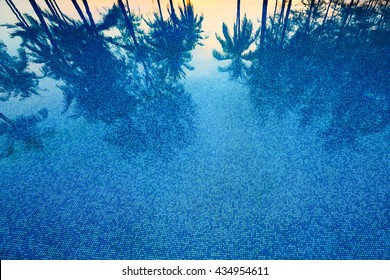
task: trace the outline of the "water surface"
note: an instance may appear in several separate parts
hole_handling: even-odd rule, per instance
[[[385,81],[389,68],[389,56],[380,61],[369,52],[357,70],[355,83],[348,80],[349,62],[332,60],[324,66],[321,59],[316,61],[310,51],[301,57],[301,49],[306,46],[316,47],[293,35],[293,24],[300,28],[305,21],[291,21],[292,26],[281,48],[275,47],[271,37],[267,40],[269,52],[262,53],[248,64],[251,70],[234,80],[234,73],[218,71],[218,66],[227,66],[230,61],[218,61],[212,54],[213,49],[222,50],[214,33],[222,34],[222,21],[226,22],[232,35],[237,3],[231,0],[231,11],[222,9],[212,1],[193,1],[195,12],[204,14],[202,44],[173,55],[191,54],[190,65],[196,68],[191,71],[181,65],[178,74],[168,58],[157,59],[164,50],[135,59],[134,49],[128,54],[103,40],[111,35],[102,31],[89,33],[72,6],[58,1],[64,13],[78,20],[76,25],[81,35],[65,43],[67,36],[56,30],[56,21],[46,20],[60,51],[59,55],[45,33],[41,32],[52,58],[64,59],[57,68],[48,62],[34,62],[34,52],[26,47],[29,59],[28,71],[44,77],[38,80],[37,93],[23,99],[11,96],[0,104],[0,113],[14,121],[20,116],[30,116],[31,126],[21,123],[0,135],[4,152],[0,164],[0,257],[6,259],[389,259],[389,121],[389,91]],[[254,23],[254,31],[260,26],[256,19],[261,17],[261,1],[242,1],[241,8]],[[1,40],[7,44],[7,51],[17,61],[17,47],[22,40],[8,37],[11,30],[1,27]],[[136,12],[152,18],[151,10],[158,11],[156,6],[130,1]],[[95,9],[110,8],[112,2],[88,1],[96,21],[102,18]],[[317,75],[322,67],[334,67],[335,74],[334,87],[329,87],[332,76]],[[16,22],[5,2],[0,3],[8,25]],[[318,16],[306,36],[320,38],[315,29],[324,21]],[[20,10],[37,18],[31,6],[14,1]],[[374,49],[388,54],[389,43],[373,42]],[[141,21],[137,35],[141,45],[141,31],[156,30]],[[134,41],[123,35],[118,42],[134,48]],[[151,72],[158,89],[149,84],[145,71]],[[349,50],[340,46],[337,55],[349,56]],[[36,111],[47,107],[49,114],[47,119]],[[385,21],[381,30],[388,36],[390,27]],[[288,51],[296,53],[295,63],[283,57],[290,57]],[[165,32],[166,39],[175,40],[175,33]],[[259,50],[259,37],[250,48]],[[288,49],[294,44],[301,46],[300,51]],[[73,97],[66,111],[66,96]],[[267,8],[272,19],[274,3]],[[127,32],[122,21],[117,29]],[[269,35],[276,28],[269,23]],[[338,66],[347,63],[344,73]],[[372,73],[378,83],[370,83]],[[73,50],[81,52],[79,61]],[[295,71],[297,76],[282,76]],[[46,5],[37,1],[43,11]],[[174,69],[166,75],[165,68]],[[77,38],[87,42],[84,46]],[[353,17],[350,24],[355,28]]]

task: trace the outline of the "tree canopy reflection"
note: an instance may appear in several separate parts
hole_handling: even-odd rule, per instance
[[[260,30],[253,32],[253,23],[245,16],[241,21],[241,4],[239,0],[237,2],[237,12],[236,21],[233,27],[233,35],[230,34],[229,29],[225,23],[222,24],[223,38],[216,33],[216,37],[222,48],[222,52],[215,50],[213,52],[213,56],[218,60],[229,60],[231,61],[229,65],[225,67],[219,67],[220,72],[229,72],[234,79],[245,77],[249,68],[248,61],[253,58],[253,53],[249,49],[256,40],[259,34]]]
[[[83,117],[92,122],[103,122],[110,127],[107,140],[123,147],[144,150],[150,147],[161,148],[161,143],[171,146],[173,142],[186,143],[191,137],[194,126],[194,110],[191,98],[184,90],[181,82],[187,70],[191,70],[192,51],[197,44],[201,44],[203,16],[197,15],[191,2],[183,0],[177,7],[173,1],[169,1],[167,8],[168,13],[164,16],[161,3],[157,0],[158,10],[150,19],[133,13],[130,1],[119,0],[111,7],[105,10],[98,19],[93,14],[87,0],[71,0],[79,18],[75,19],[65,14],[55,0],[46,1],[41,6],[34,0],[29,0],[34,14],[22,14],[12,0],[6,1],[18,23],[6,25],[11,29],[11,36],[21,38],[22,42],[18,55],[12,57],[1,43],[0,54],[2,62],[0,69],[0,100],[4,102],[12,98],[25,98],[37,93],[38,82],[41,77],[29,70],[28,64],[40,64],[43,76],[63,82],[61,87],[64,97],[64,111],[75,117]],[[302,0],[302,5],[294,6],[291,0],[279,0],[272,11],[267,0],[259,1],[262,7],[260,29],[255,29],[250,19],[241,13],[241,1],[237,0],[236,17],[232,32],[226,23],[222,23],[222,34],[215,33],[222,50],[213,50],[213,56],[218,60],[226,60],[231,63],[218,69],[228,72],[232,78],[246,82],[250,89],[253,103],[260,114],[267,115],[272,111],[279,115],[289,112],[298,113],[302,127],[316,124],[320,136],[326,147],[340,147],[354,142],[358,137],[384,131],[390,123],[389,65],[390,33],[389,0]],[[2,113],[2,133],[12,138],[8,124],[11,119]]]
[[[101,20],[95,19],[86,0],[81,1],[86,13],[81,9],[79,1],[71,0],[81,20],[72,19],[63,13],[55,1],[46,1],[47,8],[39,6],[35,0],[30,0],[35,15],[20,14],[12,0],[6,2],[19,20],[16,24],[7,26],[12,29],[11,36],[22,38],[22,48],[27,51],[32,62],[42,65],[41,70],[45,76],[64,82],[62,88],[65,103],[64,112],[69,111],[76,117],[82,116],[91,121],[101,121],[115,128],[115,132],[107,136],[110,141],[125,146],[154,146],[158,143],[170,146],[176,141],[181,142],[186,139],[187,131],[193,128],[193,107],[190,96],[184,90],[180,79],[185,76],[184,68],[193,69],[189,64],[192,58],[191,52],[201,39],[201,26],[203,18],[195,13],[191,1],[184,2],[177,16],[172,1],[169,10],[169,18],[164,19],[156,13],[154,19],[146,19],[147,27],[141,27],[144,17],[135,15],[130,8],[129,2],[119,1],[101,14]],[[21,90],[22,94],[28,95],[29,91]],[[127,133],[132,133],[127,137],[122,137]]]
[[[18,56],[11,56],[7,51],[6,47],[4,43],[0,42],[0,61],[2,62],[0,66],[0,101],[6,101],[13,97],[14,98],[20,97],[25,98],[35,94],[37,94],[37,90],[38,78],[36,74],[28,70],[28,59],[26,53],[24,49],[19,49]]]
[[[298,113],[303,127],[314,124],[319,128],[318,133],[327,148],[343,147],[353,143],[357,137],[382,132],[390,124],[390,90],[389,86],[390,58],[389,1],[356,1],[332,0],[326,1],[302,0],[303,6],[293,7],[290,0],[284,0],[274,8],[274,12],[266,21],[262,20],[261,35],[262,39],[256,41],[257,47],[252,56],[247,56],[248,62],[246,67],[227,68],[233,78],[244,77],[243,73],[248,73],[246,81],[251,90],[251,96],[260,114],[267,115],[271,110],[280,115],[290,111]],[[227,45],[233,45],[233,40],[223,40],[217,35],[223,50],[227,50]],[[216,59],[226,58],[235,59],[233,55],[222,55],[214,51]],[[224,38],[229,38],[225,22],[223,28]],[[248,43],[241,52],[251,50]],[[267,1],[264,1],[263,9],[267,9]]]

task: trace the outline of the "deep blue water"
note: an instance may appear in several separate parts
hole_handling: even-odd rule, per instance
[[[109,103],[118,96],[118,91],[109,92],[99,103],[88,103],[80,97],[75,97],[81,109],[73,103],[64,114],[64,93],[68,89],[82,90],[67,80],[55,80],[49,75],[39,81],[39,96],[34,95],[21,101],[13,98],[1,103],[0,112],[15,121],[17,115],[32,115],[45,106],[50,116],[33,127],[39,132],[39,145],[20,132],[18,138],[9,132],[0,135],[4,150],[13,152],[0,159],[0,259],[390,259],[389,197],[390,175],[389,126],[369,130],[357,129],[351,134],[331,134],[331,141],[322,134],[329,128],[345,131],[345,127],[325,113],[314,120],[303,126],[299,108],[262,101],[265,107],[252,99],[257,89],[241,79],[236,80],[216,69],[221,64],[212,56],[209,46],[216,39],[210,37],[192,51],[194,71],[185,70],[186,76],[167,89],[174,97],[154,103],[141,103],[139,115],[121,115],[123,102]],[[80,60],[80,71],[96,68],[86,57]],[[378,96],[388,102],[389,94],[385,84],[380,84]],[[363,103],[369,113],[379,111],[374,103]],[[85,85],[87,96],[95,86],[104,86],[104,79],[102,85]],[[103,117],[112,116],[114,110],[119,116],[113,121]],[[109,86],[122,89],[116,80]],[[344,119],[356,113],[348,109]],[[182,87],[183,93],[177,97],[174,92]],[[95,78],[91,76],[86,79],[93,82]],[[161,89],[167,85],[160,81]],[[345,93],[350,91],[345,88],[340,91]],[[335,99],[328,104],[338,104]],[[366,123],[364,118],[357,123]],[[284,97],[276,96],[279,101]]]

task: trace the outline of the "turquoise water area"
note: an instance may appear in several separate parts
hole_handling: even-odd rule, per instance
[[[270,15],[264,49],[260,44],[261,29],[249,50],[237,53],[225,61],[219,61],[214,49],[221,53],[224,38],[221,21],[213,30],[190,29],[186,34],[179,23],[163,10],[164,21],[158,16],[148,15],[154,26],[128,16],[134,24],[138,47],[131,34],[119,0],[109,29],[104,29],[102,16],[94,10],[96,30],[81,1],[87,24],[74,14],[73,20],[53,15],[44,3],[37,2],[48,27],[48,33],[34,10],[15,1],[17,8],[36,19],[35,26],[24,13],[29,29],[14,17],[6,3],[2,3],[16,27],[1,26],[2,51],[0,121],[0,259],[390,259],[389,214],[390,158],[389,148],[390,98],[388,83],[390,50],[389,41],[381,42],[380,37],[389,35],[389,19],[372,27],[381,34],[369,33],[358,16],[359,8],[343,22],[345,15],[334,16],[331,27],[321,30],[326,6],[321,6],[308,28],[305,23],[311,7],[293,7],[301,17],[290,17],[286,38],[279,43],[272,20],[274,6],[267,8]],[[204,6],[203,1],[192,1],[199,20]],[[24,60],[24,55],[16,51],[18,47],[24,48],[28,63],[26,68],[14,64]],[[234,20],[226,23],[233,38]],[[242,26],[245,10],[251,9],[242,1]],[[212,27],[205,11],[203,24]],[[357,40],[367,34],[367,46]],[[347,35],[346,43],[332,40]],[[260,24],[254,19],[253,36]],[[173,1],[180,19],[179,4]],[[21,32],[10,38],[15,29]],[[341,30],[338,23],[349,26]],[[223,42],[216,40],[215,31]],[[124,5],[126,15],[132,15]],[[230,18],[237,17],[234,9]]]

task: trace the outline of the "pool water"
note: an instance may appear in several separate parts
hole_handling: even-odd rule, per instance
[[[263,111],[253,99],[253,89],[240,79],[235,80],[228,74],[217,70],[222,63],[213,58],[211,49],[219,47],[212,31],[206,31],[210,36],[192,51],[194,71],[185,70],[186,76],[178,81],[187,95],[185,111],[178,123],[163,118],[159,136],[147,136],[139,140],[129,132],[125,134],[138,143],[154,143],[136,150],[132,141],[119,144],[106,139],[122,128],[121,123],[108,124],[101,120],[93,121],[83,115],[73,119],[72,108],[64,113],[62,88],[68,86],[65,82],[46,77],[39,81],[39,96],[32,96],[21,101],[12,98],[0,105],[0,112],[10,117],[33,114],[44,107],[49,109],[49,117],[37,125],[41,135],[42,147],[27,147],[23,141],[15,141],[12,154],[0,160],[0,259],[386,259],[390,259],[389,204],[390,169],[389,126],[375,133],[357,136],[351,145],[341,145],[333,149],[326,148],[320,132],[330,121],[322,118],[307,126],[301,126],[301,118],[297,111],[289,110],[281,114],[271,109]],[[203,1],[193,1],[196,11],[202,11]],[[221,33],[221,21],[214,32]],[[173,127],[179,129],[173,133],[165,133]],[[159,117],[157,108],[151,120]],[[0,36],[7,36],[3,28]],[[146,129],[152,122],[145,122]]]

